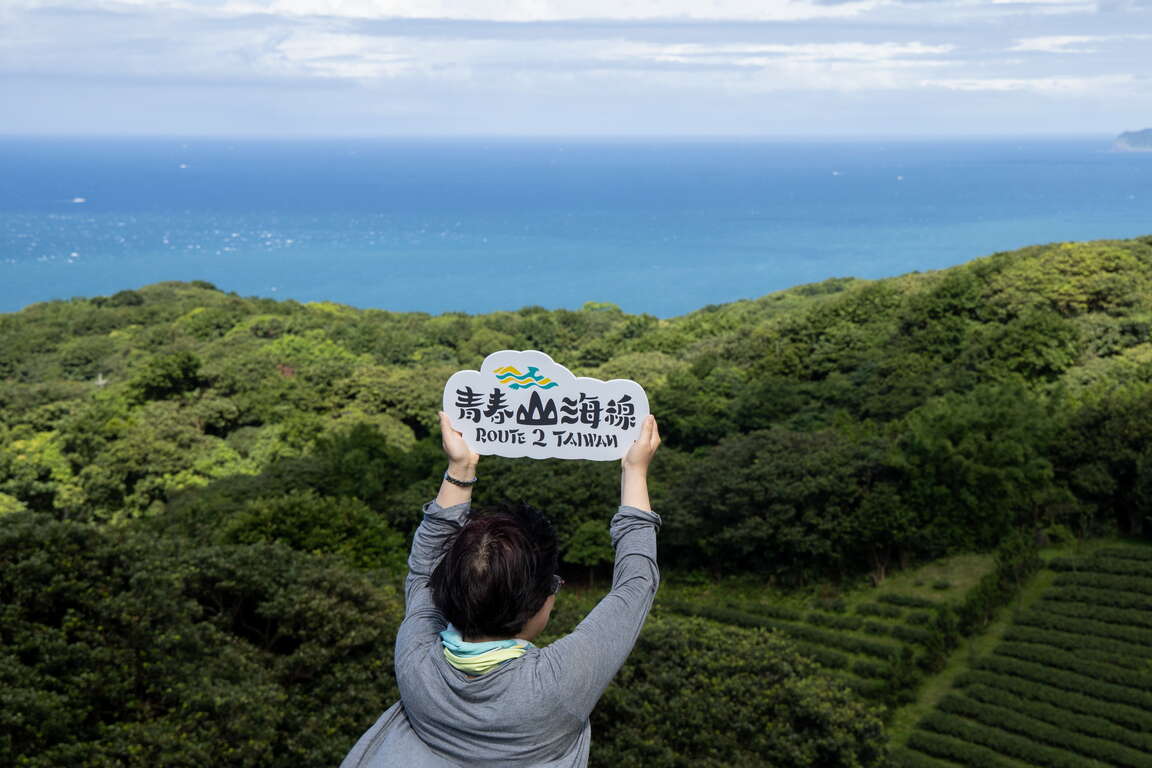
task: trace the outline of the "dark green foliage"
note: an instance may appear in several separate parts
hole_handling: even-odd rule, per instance
[[[1086,660],[1096,655],[1097,659],[1107,663],[1133,667],[1139,669],[1148,669],[1148,660],[1152,655],[1152,648],[1140,645],[1071,632],[1025,626],[1011,626],[1004,635],[1006,640],[1028,643],[1041,644],[1074,652]]]
[[[896,625],[891,628],[890,633],[895,638],[907,643],[914,644],[925,644],[931,641],[933,635],[932,630]]]
[[[1068,416],[1065,427],[1054,444],[1053,459],[1075,496],[1125,533],[1139,535],[1145,529],[1152,496],[1152,389],[1149,385],[1149,373],[1145,368],[1138,382],[1101,382],[1086,400]]]
[[[1152,614],[1142,611],[1118,608],[1112,608],[1095,604],[1076,602],[1063,602],[1052,599],[1042,601],[1041,606],[1045,612],[1126,626],[1141,627],[1152,629]]]
[[[404,569],[407,553],[402,537],[389,527],[379,514],[372,512],[364,503],[353,497],[320,497],[311,489],[274,497],[249,501],[244,510],[230,518],[218,534],[222,543],[251,544],[262,542],[279,542],[302,552],[335,554],[356,568],[382,568],[398,574]]]
[[[140,400],[153,400],[166,398],[195,388],[200,385],[199,372],[201,363],[196,355],[187,351],[181,351],[155,357],[148,361],[132,380],[130,385],[133,395]]]
[[[875,641],[845,633],[821,629],[804,624],[780,620],[731,608],[725,608],[703,603],[695,604],[667,602],[666,606],[683,614],[699,616],[743,627],[775,629],[783,632],[799,641],[813,645],[866,655],[885,660],[897,660],[901,654],[897,645]]]
[[[1126,729],[1141,732],[1152,732],[1152,712],[1128,705],[1114,703],[1058,686],[1005,674],[979,669],[974,669],[963,673],[957,679],[956,684],[961,687],[979,685],[1059,707],[1077,714],[1101,717]]]
[[[612,563],[615,554],[612,548],[608,528],[602,521],[588,520],[578,526],[569,540],[563,559],[567,562],[588,567],[590,585],[593,579],[594,569],[598,565]]]
[[[1148,534],[1152,479],[1152,240],[1037,246],[936,273],[879,281],[832,280],[663,321],[592,303],[578,311],[529,308],[483,315],[399,313],[227,295],[205,281],[163,283],[96,299],[46,302],[0,318],[0,507],[27,547],[10,583],[51,585],[66,577],[27,564],[58,552],[22,521],[25,508],[52,531],[93,537],[62,560],[79,575],[61,594],[80,594],[66,609],[112,618],[94,630],[18,617],[0,624],[5,729],[44,764],[331,764],[392,696],[385,649],[372,654],[372,683],[359,684],[308,634],[384,627],[396,614],[389,596],[383,625],[312,593],[353,594],[367,582],[340,564],[393,570],[443,469],[435,415],[445,377],[499,348],[541,348],[582,375],[635,378],[645,385],[667,441],[653,473],[653,501],[662,516],[661,566],[704,573],[753,571],[778,586],[884,579],[892,568],[955,551],[1000,547],[995,571],[966,593],[865,603],[849,616],[843,600],[827,598],[807,610],[746,602],[678,608],[744,627],[776,628],[858,694],[893,704],[1008,603],[1037,566],[1033,533],[1062,540],[1098,533]],[[1152,549],[1124,546],[1073,562],[1057,562],[1056,588],[1007,631],[1000,690],[1070,711],[1132,728],[1147,701],[1116,698],[1147,676],[1152,636]],[[773,764],[736,750],[745,744],[799,744],[810,725],[771,710],[760,735],[735,746],[726,718],[759,717],[761,704],[705,698],[713,689],[738,700],[748,681],[693,677],[691,686],[673,688],[675,676],[636,658],[635,676],[682,697],[668,715],[706,726],[696,742],[629,699],[634,734],[619,730],[601,762],[636,765],[690,746],[696,764]],[[483,462],[477,504],[518,498],[536,504],[554,520],[570,565],[603,563],[604,525],[614,506],[619,467],[609,463],[489,460]],[[917,731],[900,760],[998,766],[994,751],[945,736]],[[844,733],[826,711],[811,733]],[[108,523],[104,532],[51,519]],[[82,686],[71,658],[93,669]],[[125,677],[128,659],[154,665]],[[212,696],[193,669],[219,682]],[[185,686],[166,693],[157,687],[167,678]],[[25,605],[3,593],[4,612]],[[17,629],[37,639],[10,645]]]
[[[1103,573],[1119,575],[1152,578],[1152,561],[1123,558],[1098,557],[1086,562],[1069,558],[1055,558],[1047,564],[1055,571],[1086,571],[1094,573]]]
[[[919,626],[929,624],[936,620],[937,613],[928,611],[911,611],[903,618],[906,623]]]
[[[967,634],[986,623],[999,609],[1015,596],[1025,580],[1038,570],[1041,564],[1034,539],[1024,534],[1019,534],[1009,537],[996,551],[996,568],[982,578],[975,588],[969,590],[963,602],[956,610],[956,618],[960,631]]]
[[[1085,619],[1077,619],[1045,612],[1040,609],[1034,609],[1024,613],[1016,619],[1022,625],[1047,630],[1072,632],[1072,633],[1116,640],[1138,645],[1152,647],[1152,629],[1140,627],[1130,627]]]
[[[7,517],[0,533],[0,684],[0,763],[21,765],[326,766],[336,764],[359,732],[395,695],[388,656],[401,610],[395,593],[344,570],[278,546],[190,547],[188,543],[23,514]]]
[[[145,303],[143,295],[134,290],[121,290],[106,301],[106,305],[112,307],[118,307],[139,306]]]
[[[889,677],[891,673],[891,665],[862,659],[852,664],[851,671],[855,674],[861,677],[868,678],[885,679]]]
[[[804,616],[804,620],[815,625],[839,629],[852,630],[861,630],[864,624],[863,620],[858,617],[852,616],[843,616],[818,612],[810,612]]]
[[[856,612],[863,615],[868,615],[881,616],[887,618],[900,618],[903,614],[903,610],[899,607],[892,604],[876,603],[862,603],[856,607]],[[883,596],[877,599],[883,599]]]
[[[1096,551],[1094,555],[1094,559],[1102,560],[1127,559],[1148,562],[1152,561],[1152,548],[1148,547],[1107,547]]]
[[[911,735],[907,743],[909,748],[931,755],[950,760],[956,764],[976,768],[1017,768],[1017,763],[1005,758],[995,751],[963,739],[926,731],[918,730]]]
[[[1024,679],[1042,683],[1074,692],[1080,692],[1101,700],[1146,709],[1152,707],[1152,692],[1140,691],[1124,686],[1096,680],[1090,676],[1051,668],[1038,664],[1005,657],[992,656],[978,660],[974,665],[974,669],[983,669],[1019,677]]]
[[[878,596],[877,601],[895,606],[901,606],[911,608],[931,609],[935,610],[939,608],[940,604],[926,598],[924,598],[896,593],[886,593]],[[899,616],[903,613],[898,610],[894,613],[889,613],[877,614],[895,617]]]
[[[940,554],[956,548],[988,548],[1002,540],[1017,524],[1029,521],[1032,510],[1052,495],[1053,469],[1044,452],[1056,424],[1043,400],[1021,383],[982,385],[965,394],[948,395],[930,401],[908,415],[896,445],[895,462],[901,473],[899,497],[914,509],[930,512],[915,527],[919,549]]]
[[[1076,594],[1085,596],[1083,602],[1098,602],[1103,605],[1141,609],[1152,605],[1152,594],[1152,579],[1141,577],[1129,577],[1095,573],[1067,572],[1056,575],[1055,584],[1062,587],[1074,587],[1073,591],[1063,589],[1055,595]],[[1114,603],[1106,601],[1109,595],[1127,604]],[[1054,595],[1052,599],[1060,599]]]
[[[771,633],[735,629],[684,618],[652,617],[631,656],[593,713],[593,765],[618,767],[763,766],[807,768],[811,766],[880,766],[886,758],[882,727],[878,716],[830,678],[815,676],[816,668],[793,651],[790,645]],[[714,652],[723,646],[731,653]]]
[[[940,711],[959,715],[974,721],[1003,731],[1020,735],[1033,740],[1039,745],[1052,746],[1075,753],[1089,759],[1098,759],[1113,764],[1144,768],[1152,767],[1152,755],[1143,754],[1128,747],[1117,745],[1105,740],[1053,726],[1042,721],[1012,709],[972,700],[963,696],[951,694],[941,700],[938,706]]]
[[[738,609],[747,613],[762,615],[789,621],[801,621],[803,617],[803,612],[799,610],[782,604],[765,602],[743,605],[728,603],[725,607]]]
[[[685,559],[707,556],[707,561],[731,569],[769,571],[784,576],[802,576],[838,568],[862,543],[853,536],[854,521],[861,504],[862,486],[878,468],[881,446],[830,430],[808,433],[773,428],[727,439],[693,463],[671,488],[669,515],[680,519],[669,545]]]
[[[1069,707],[1056,706],[1043,700],[1036,700],[1013,694],[1003,689],[978,684],[965,687],[964,692],[969,698],[995,706],[998,711],[1012,711],[1040,720],[1069,732],[1075,732],[1108,740],[1152,755],[1152,733],[1119,725],[1103,716],[1097,716]],[[1107,708],[1094,700],[1088,707],[1106,712]],[[1148,714],[1145,719],[1152,725],[1152,714]]]
[[[1152,673],[1143,673],[1105,663],[1092,663],[1078,654],[1029,643],[1005,642],[997,646],[995,653],[999,655],[1038,663],[1054,669],[1063,669],[1090,676],[1098,680],[1105,681],[1142,690],[1152,690]]]
[[[955,763],[931,757],[923,753],[903,747],[892,750],[891,757],[891,765],[895,768],[955,768]]]
[[[960,717],[940,712],[932,712],[921,721],[920,726],[936,733],[951,736],[978,746],[982,746],[1006,756],[1016,758],[1034,765],[1046,766],[1050,768],[1084,768],[1084,758],[1073,752],[1045,746],[1027,737],[1020,736],[989,726]]]
[[[1099,554],[1092,557],[1058,561],[1059,577],[1035,607],[1019,614],[991,655],[977,660],[955,683],[966,695],[947,695],[917,727],[971,742],[1029,764],[1055,767],[1094,764],[1152,768],[1152,743],[1147,734],[1152,721],[1152,645],[1146,635],[1151,630],[1138,612],[1089,602],[1075,602],[1077,596],[1090,601],[1093,595],[1110,593],[1062,582],[1069,576],[1097,575],[1090,571],[1113,567],[1115,560]],[[1025,577],[1036,565],[1032,540],[1008,541],[998,554],[997,571],[985,578],[989,584],[1009,584]],[[1140,565],[1143,558],[1119,558],[1121,562]],[[1105,575],[1110,579],[1139,579],[1143,577]],[[969,600],[979,599],[981,589],[971,591]],[[916,730],[908,744],[912,746],[922,733]],[[946,756],[956,760],[960,752]]]

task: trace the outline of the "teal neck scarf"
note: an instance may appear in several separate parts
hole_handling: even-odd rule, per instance
[[[444,655],[449,664],[467,674],[480,675],[497,667],[505,662],[523,655],[527,649],[534,647],[532,643],[519,639],[512,639],[474,643],[464,641],[460,633],[453,625],[449,624],[447,628],[439,633],[444,649]]]

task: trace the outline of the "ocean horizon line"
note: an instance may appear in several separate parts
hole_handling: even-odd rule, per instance
[[[1067,141],[1072,140],[1111,140],[1129,128],[1121,127],[1114,132],[1052,132],[929,134],[841,134],[837,133],[775,134],[538,134],[429,133],[365,134],[305,133],[295,135],[267,134],[189,133],[51,133],[0,132],[0,140],[43,141],[69,140],[258,141],[281,143],[324,141],[434,142],[439,141],[515,142],[520,141],[535,143],[556,141],[598,143],[610,142],[681,143],[869,143],[889,141],[919,142],[969,142],[1031,140]]]

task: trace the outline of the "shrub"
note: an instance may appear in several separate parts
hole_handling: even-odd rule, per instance
[[[1056,669],[1034,663],[1006,657],[992,656],[977,661],[974,666],[977,669],[985,669],[1019,677],[1106,701],[1142,708],[1152,708],[1152,692],[1140,691],[1111,683],[1098,681],[1088,676]]]
[[[863,615],[868,615],[879,616],[887,618],[900,618],[904,612],[899,606],[883,603],[862,603],[856,607],[856,613]]]
[[[946,759],[956,764],[981,768],[1017,768],[1018,764],[985,747],[963,740],[927,731],[917,730],[909,736],[907,747]]]
[[[1039,605],[1046,613],[1086,619],[1125,626],[1152,628],[1152,614],[1144,611],[1109,607],[1090,603],[1070,602],[1063,602],[1045,597]]]
[[[191,352],[183,351],[158,356],[153,358],[135,375],[130,383],[130,388],[135,398],[140,401],[162,399],[196,388],[200,385],[199,372],[201,363],[198,357]]]
[[[1085,619],[1081,619],[1048,613],[1041,608],[1035,608],[1025,612],[1016,619],[1021,625],[1117,640],[1152,648],[1152,629],[1141,627],[1130,627]]]
[[[655,615],[650,618],[634,650],[593,713],[593,766],[661,768],[668,766],[700,766],[704,768],[738,765],[878,767],[886,762],[883,727],[875,709],[866,706],[838,682],[819,674],[819,668],[797,655],[789,642],[769,632],[716,626],[697,619]],[[721,646],[732,653],[714,653]]]
[[[0,638],[0,764],[49,767],[65,764],[138,765],[330,766],[336,764],[360,734],[396,697],[390,651],[402,609],[394,589],[375,586],[361,575],[281,546],[194,547],[185,541],[161,539],[126,528],[111,530],[73,522],[54,522],[30,513],[9,515],[0,531],[0,587],[5,613]]]
[[[886,603],[899,606],[914,608],[938,609],[940,607],[938,603],[928,599],[915,596],[894,593],[878,595],[877,600]]]
[[[1099,737],[1152,755],[1152,734],[1145,730],[1138,731],[1117,724],[1101,716],[1060,707],[1042,700],[1033,700],[987,685],[978,684],[969,686],[963,690],[968,697],[1035,718],[1062,729]],[[1100,708],[1100,702],[1089,705],[1094,709]],[[1147,718],[1152,724],[1152,713]]]
[[[1005,634],[1005,640],[1041,645],[1073,652],[1082,658],[1112,665],[1144,670],[1149,668],[1149,655],[1152,649],[1112,640],[1023,626],[1010,626]]]
[[[1041,745],[1029,739],[943,712],[933,712],[921,720],[920,727],[942,734],[952,736],[974,744],[986,747],[1005,756],[1017,758],[1030,764],[1044,766],[1048,768],[1083,768],[1084,758],[1076,754]]]
[[[407,554],[402,537],[390,527],[381,516],[373,512],[361,501],[352,497],[321,497],[312,489],[301,491],[293,491],[281,496],[256,499],[248,502],[243,510],[229,518],[220,530],[219,537],[222,543],[247,544],[262,542],[280,542],[296,550],[315,554],[326,553],[337,555],[355,568],[384,568],[397,575],[403,573]]]
[[[1027,643],[1005,642],[996,647],[995,654],[1035,662],[1053,668],[1066,670],[1087,675],[1095,679],[1135,688],[1139,690],[1152,690],[1152,673],[1143,673],[1130,669],[1119,668],[1110,664],[1092,663],[1077,653],[1071,653],[1041,645]]]
[[[1006,691],[1028,699],[1052,705],[1082,715],[1100,717],[1127,729],[1145,733],[1152,732],[1152,713],[1132,706],[1105,701],[1079,692],[1033,680],[987,670],[976,669],[964,672],[956,679],[956,685],[962,688],[979,685],[1002,691]]]
[[[1066,750],[1091,759],[1098,759],[1109,763],[1137,768],[1152,768],[1152,756],[1140,753],[1125,746],[1051,725],[1016,710],[970,699],[950,693],[937,704],[940,711],[959,715],[995,729],[1017,734],[1035,743],[1040,748],[1051,746]],[[1067,764],[1062,757],[1056,757],[1060,765]]]
[[[1058,578],[1055,583],[1059,590],[1049,590],[1045,597],[1045,601],[1062,601],[1084,603],[1090,603],[1102,606],[1119,608],[1138,611],[1152,610],[1152,594],[1142,594],[1136,590],[1128,591],[1115,591],[1106,587],[1096,587],[1061,584]]]
[[[1055,558],[1049,562],[1049,567],[1058,571],[1065,571],[1101,573],[1129,576],[1152,577],[1152,560],[1125,558],[1112,558],[1094,557],[1090,559]]]
[[[810,612],[804,616],[804,620],[809,623],[821,626],[847,630],[859,630],[863,625],[863,620],[858,617],[837,615],[818,612]]]

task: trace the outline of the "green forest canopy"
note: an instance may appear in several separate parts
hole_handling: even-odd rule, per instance
[[[0,747],[20,756],[51,750],[63,762],[100,743],[112,765],[134,749],[171,764],[203,764],[205,745],[221,740],[237,751],[209,759],[234,764],[328,764],[392,695],[387,649],[396,618],[395,580],[402,569],[405,543],[443,468],[434,418],[445,378],[497,349],[542,349],[579,375],[634,378],[646,387],[666,441],[653,472],[653,501],[663,516],[661,565],[672,570],[754,574],[782,585],[885,575],[892,567],[953,552],[990,550],[1016,528],[1042,536],[1149,533],[1152,504],[1152,236],[1134,240],[1052,244],[992,255],[952,269],[874,281],[840,278],[663,320],[592,302],[576,311],[531,307],[482,315],[404,313],[236,296],[205,282],[163,283],[100,297],[40,303],[0,318],[0,515],[5,516],[0,602],[9,611],[0,646],[15,650],[0,669],[8,712]],[[614,505],[617,469],[608,463],[484,459],[479,501],[519,498],[541,506],[555,520],[569,564],[592,567],[605,553],[594,532]],[[104,698],[78,705],[71,676],[101,664],[111,665]],[[821,727],[850,754],[876,756],[873,735],[844,736],[841,709]],[[333,703],[332,734],[307,719],[313,702],[342,686],[347,695]],[[150,690],[140,664],[169,664],[184,688]],[[225,647],[234,648],[238,688],[214,674]],[[218,728],[241,711],[249,718],[250,744]],[[68,562],[81,570],[57,589],[43,589]],[[124,695],[139,705],[131,714],[104,715]],[[374,674],[354,686],[347,681],[372,658]],[[160,651],[148,645],[155,636],[172,638]],[[301,708],[274,710],[287,696]],[[223,688],[209,697],[204,676]],[[321,618],[291,607],[302,600]]]
[[[373,544],[351,540],[335,529],[298,534],[301,549],[342,548],[360,566],[388,555],[392,532],[406,533],[439,465],[434,419],[445,377],[499,348],[539,348],[582,375],[633,377],[647,388],[667,442],[654,485],[668,524],[664,542],[670,564],[766,572],[789,581],[886,568],[892,561],[991,546],[1014,526],[1141,534],[1147,525],[1152,418],[1152,238],[1039,246],[988,257],[952,269],[877,281],[836,279],[664,320],[594,303],[576,311],[530,308],[482,315],[397,313],[229,295],[206,283],[163,283],[104,297],[42,303],[0,318],[0,510],[25,508],[68,520],[99,521],[165,516],[164,525],[209,530],[237,541],[284,538],[302,525],[276,526],[296,506],[340,509],[316,518],[346,520],[349,532],[376,520]],[[598,519],[614,479],[610,467],[577,463],[492,461],[485,461],[485,495],[527,496],[554,514],[566,543],[585,521]]]

